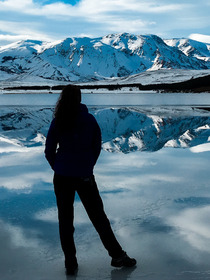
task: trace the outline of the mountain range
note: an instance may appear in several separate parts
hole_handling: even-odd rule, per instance
[[[43,81],[70,82],[90,82],[107,79],[111,80],[117,77],[122,78],[148,71],[163,69],[207,70],[210,69],[210,44],[200,42],[189,39],[169,39],[165,40],[155,35],[134,35],[126,33],[120,34],[111,34],[103,37],[95,38],[78,38],[74,37],[52,43],[40,41],[30,40],[21,41],[4,46],[0,46],[0,81],[6,81],[10,82],[17,81],[36,81],[37,83]]]

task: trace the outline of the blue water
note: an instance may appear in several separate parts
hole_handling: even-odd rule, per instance
[[[90,106],[210,106],[210,93],[199,93],[195,94],[191,93],[131,93],[95,93],[93,94],[82,94],[82,102]],[[0,105],[8,105],[10,106],[15,105],[20,106],[35,105],[54,106],[60,94],[0,94]]]
[[[166,148],[155,152],[112,153],[102,151],[94,171],[107,213],[117,237],[130,256],[137,258],[138,264],[135,270],[115,269],[111,268],[109,259],[79,200],[75,200],[75,236],[78,252],[78,258],[80,267],[76,280],[98,279],[125,280],[129,279],[162,280],[173,280],[210,279],[210,273],[210,225],[209,221],[210,211],[210,177],[209,168],[210,152],[190,149],[178,149]],[[43,146],[26,148],[20,145],[17,151],[12,147],[17,147],[14,141],[6,145],[7,149],[0,154],[0,255],[0,279],[8,280],[15,279],[19,280],[28,279],[29,274],[31,280],[43,279],[50,280],[65,280],[63,255],[59,243],[56,204],[52,183],[53,173],[45,159]],[[82,94],[83,102],[90,106],[186,106],[199,105],[210,106],[210,94],[157,94],[153,93],[129,94],[104,94]],[[54,106],[59,94],[6,94],[0,96],[0,106]],[[24,131],[20,124],[19,129],[0,132],[6,138],[20,141],[20,137]],[[0,144],[4,147],[5,142],[0,140]],[[31,127],[26,132],[31,134]],[[182,110],[177,110],[180,115]]]

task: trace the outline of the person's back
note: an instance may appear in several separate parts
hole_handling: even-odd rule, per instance
[[[84,104],[80,104],[80,109],[78,113],[77,117],[73,126],[66,125],[65,129],[60,130],[56,125],[56,119],[53,120],[49,130],[47,139],[46,144],[45,154],[47,159],[53,158],[55,151],[55,146],[60,145],[59,146],[56,152],[56,155],[51,165],[56,173],[62,175],[77,177],[87,177],[93,175],[93,169],[101,150],[101,134],[100,129],[93,115],[89,114],[87,108]]]

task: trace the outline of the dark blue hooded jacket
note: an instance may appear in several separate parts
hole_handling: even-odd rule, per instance
[[[101,149],[101,132],[98,124],[96,120],[93,115],[89,114],[86,105],[80,103],[80,111],[76,121],[76,124],[73,129],[68,127],[63,131],[58,129],[55,124],[55,119],[52,121],[47,135],[45,147],[45,155],[48,161],[55,173],[66,176],[77,177],[88,177],[93,175],[93,169],[99,156]]]

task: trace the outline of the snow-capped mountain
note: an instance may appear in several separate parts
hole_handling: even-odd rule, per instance
[[[175,47],[182,51],[186,56],[190,57],[194,57],[201,60],[208,61],[209,63],[210,59],[209,55],[210,49],[210,45],[204,43],[189,39],[174,39],[170,40],[164,40],[165,43],[170,46]]]
[[[210,114],[205,115],[197,115],[189,111],[187,115],[183,116],[180,116],[180,110],[179,113],[173,110],[167,115],[161,117],[150,110],[148,111],[137,108],[133,109],[127,108],[120,108],[116,109],[101,109],[96,112],[96,118],[101,126],[103,139],[103,149],[110,152],[117,152],[115,151],[126,153],[134,151],[156,151],[161,149],[166,146],[175,147],[189,147],[207,142],[210,136]]]
[[[170,69],[192,69],[197,70],[206,69],[210,69],[210,45],[195,41],[186,39],[180,39],[164,40],[155,35],[133,35],[126,33],[121,34],[113,34],[97,38],[78,38],[74,37],[51,43],[29,40],[21,41],[5,46],[0,47],[0,81],[26,80],[35,77],[39,79],[45,79],[59,81],[72,81],[81,82],[99,80],[107,78],[119,77],[123,77],[141,73],[147,70]]]
[[[109,152],[119,152],[128,153],[134,151],[155,151],[165,147],[190,147],[208,142],[210,138],[210,113],[202,111],[195,111],[189,108],[182,112],[171,109],[161,117],[160,111],[155,113],[155,110],[139,108],[106,108],[102,109],[92,109],[91,111],[95,116],[102,130],[103,149]],[[52,116],[52,108],[30,107],[17,107],[15,108],[3,107],[0,113],[0,150],[7,151],[7,148],[17,150],[22,147],[40,146],[44,144],[46,136]]]

